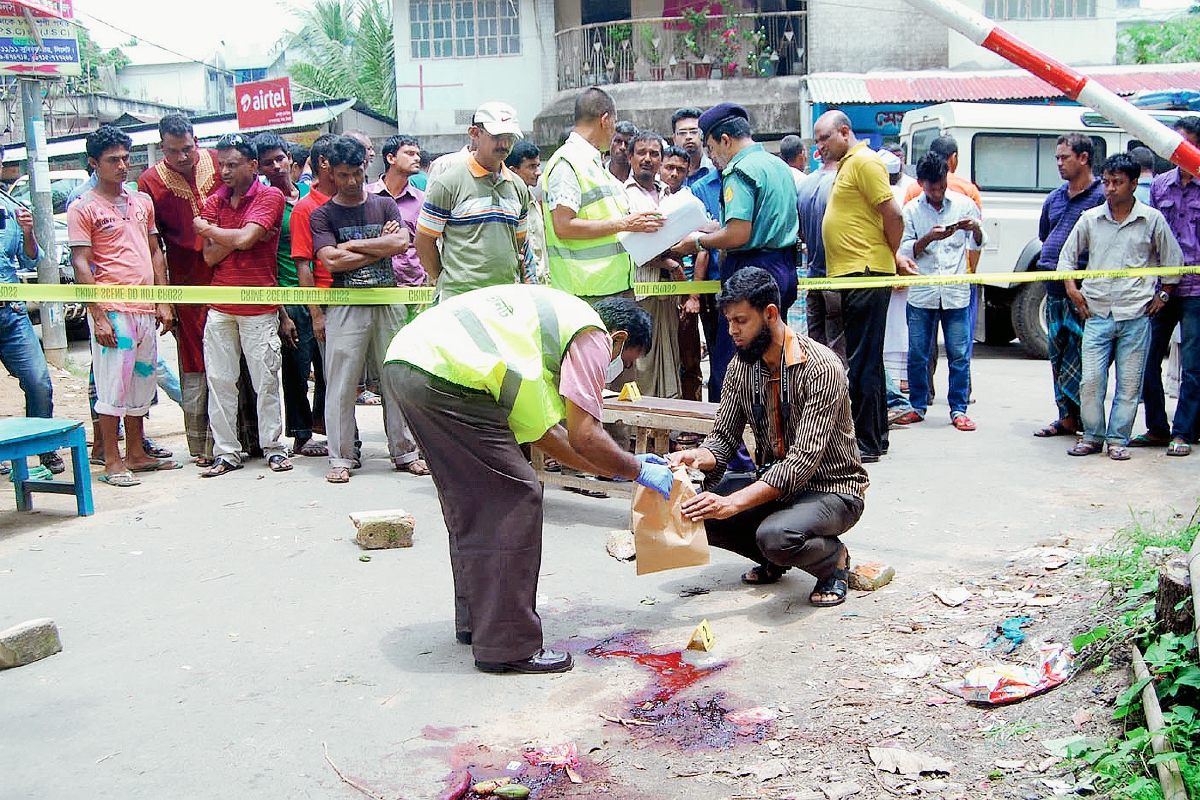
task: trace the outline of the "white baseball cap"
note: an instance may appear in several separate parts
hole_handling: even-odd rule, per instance
[[[480,106],[476,111],[473,117],[473,124],[481,127],[493,136],[509,134],[521,137],[522,133],[515,110],[509,105],[501,102],[489,102]]]

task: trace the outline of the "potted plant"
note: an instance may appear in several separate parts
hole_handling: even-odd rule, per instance
[[[693,8],[683,10],[684,25],[686,29],[682,38],[688,59],[693,65],[694,77],[698,79],[706,79],[711,76],[712,68],[712,61],[706,52],[708,41],[707,30],[710,23],[707,13],[709,9],[707,5],[703,10]]]
[[[648,64],[652,80],[660,81],[665,78],[666,67],[662,64],[663,56],[660,46],[662,42],[661,37],[652,25],[640,25],[638,29],[638,34],[642,44],[642,54]]]
[[[711,33],[711,38],[715,55],[714,62],[720,66],[723,73],[729,77],[734,77],[738,69],[742,47],[740,36],[736,21],[731,15],[727,15],[721,25]]]
[[[743,74],[748,77],[759,77],[771,74],[773,67],[771,59],[774,54],[777,63],[778,57],[767,42],[766,32],[760,29],[743,29],[742,34],[744,49]]]

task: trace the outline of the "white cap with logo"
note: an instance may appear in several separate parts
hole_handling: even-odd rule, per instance
[[[509,105],[501,102],[489,102],[480,106],[476,111],[473,117],[473,124],[481,127],[493,136],[510,134],[520,138],[522,133],[515,110]]]

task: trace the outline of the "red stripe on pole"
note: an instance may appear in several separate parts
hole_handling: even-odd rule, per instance
[[[981,45],[1063,91],[1072,100],[1076,99],[1088,79],[1073,69],[1030,47],[997,26],[986,38]]]
[[[1185,138],[1172,154],[1169,160],[1173,163],[1177,164],[1182,170],[1194,176],[1200,175],[1200,150],[1192,144]]]

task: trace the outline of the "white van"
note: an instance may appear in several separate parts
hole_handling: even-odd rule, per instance
[[[1074,132],[1088,134],[1095,143],[1094,163],[1097,169],[1108,155],[1126,151],[1133,137],[1090,109],[1076,106],[1020,105],[1013,104],[949,102],[906,112],[901,125],[901,142],[911,169],[936,137],[947,133],[956,139],[959,152],[958,175],[976,183],[982,195],[984,224],[988,239],[979,264],[979,272],[1024,272],[1035,266],[1039,255],[1038,224],[1045,195],[1062,183],[1054,158],[1058,136]],[[1044,319],[1045,291],[1043,283],[1009,284],[982,285],[982,309],[975,339],[996,344],[1010,342],[1015,335],[1030,356],[1046,358],[1047,337]],[[1188,112],[1158,111],[1148,113],[1169,126]]]

